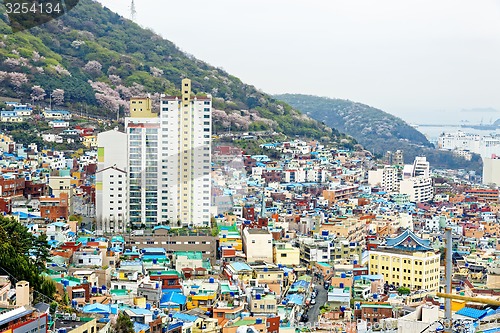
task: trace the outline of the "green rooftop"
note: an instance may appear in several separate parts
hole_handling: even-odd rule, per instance
[[[234,224],[230,226],[222,225],[218,225],[217,227],[219,232],[223,230],[235,232],[239,233],[238,232],[238,230],[236,224]]]
[[[118,242],[125,243],[125,241],[123,237],[124,236],[113,236],[111,240],[111,242]]]
[[[112,289],[109,291],[112,295],[117,296],[127,296],[129,292],[127,291],[129,290],[123,289]]]
[[[256,320],[254,319],[241,319],[233,324],[233,326],[243,326],[254,325],[256,324]]]
[[[61,283],[62,285],[62,281],[63,279],[69,281],[69,286],[76,286],[81,284],[83,282],[79,279],[74,277],[68,276],[66,277],[60,277],[52,278],[53,281],[57,283]]]
[[[170,270],[154,271],[154,270],[149,272],[150,276],[158,275],[162,276],[163,275],[177,275],[179,278],[181,275],[181,274],[175,270]]]
[[[176,251],[175,254],[177,256],[183,256],[187,257],[190,260],[202,260],[202,252],[198,251]]]

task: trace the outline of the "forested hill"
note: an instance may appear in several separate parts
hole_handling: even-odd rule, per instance
[[[482,166],[480,156],[474,156],[473,161],[467,161],[450,153],[436,150],[424,135],[401,119],[376,108],[367,105],[346,100],[298,94],[283,94],[273,96],[287,103],[310,117],[351,136],[368,150],[380,156],[387,151],[404,150],[405,163],[411,163],[415,156],[426,156],[433,167],[452,168],[456,169],[461,168],[480,171]]]
[[[314,138],[340,136],[336,131],[324,126],[295,110],[284,102],[280,102],[222,70],[186,54],[178,49],[173,43],[103,7],[100,3],[90,0],[81,0],[73,10],[58,19],[23,32],[12,33],[4,7],[0,4],[0,97],[19,98],[44,106],[52,92],[55,105],[78,110],[85,110],[89,113],[116,117],[117,110],[121,116],[127,112],[129,96],[157,92],[152,97],[157,100],[160,93],[176,94],[183,78],[191,78],[194,93],[211,93],[214,98],[215,127],[244,131],[273,130],[291,136],[302,136]]]
[[[399,118],[380,110],[367,105],[346,100],[298,94],[286,94],[274,96],[288,103],[302,112],[313,118],[352,136],[366,148],[378,154],[382,154],[389,150],[402,149],[409,145],[413,145],[429,147],[431,145],[425,136],[414,128]]]

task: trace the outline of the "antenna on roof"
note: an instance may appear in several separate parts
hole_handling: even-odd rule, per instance
[[[130,19],[133,21],[135,21],[137,12],[136,11],[135,4],[134,0],[131,0],[130,11]]]

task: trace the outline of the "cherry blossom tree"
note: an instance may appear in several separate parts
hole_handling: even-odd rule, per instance
[[[64,102],[64,97],[65,91],[62,89],[54,89],[52,93],[52,100],[55,105],[62,105]]]
[[[156,67],[150,67],[150,71],[153,76],[156,77],[161,77],[161,75],[163,75],[164,71]]]
[[[71,76],[71,73],[62,66],[59,64],[55,65],[52,65],[51,68],[56,71],[56,73],[66,76]]]
[[[122,80],[121,79],[118,75],[110,74],[108,77],[110,80],[112,84],[117,86],[120,85]]]
[[[89,79],[89,83],[95,91],[95,97],[100,106],[109,111],[116,112],[122,107],[124,110],[128,109],[128,102],[123,100],[122,99],[119,92],[112,89],[110,86],[103,82],[94,82]]]
[[[134,82],[129,88],[132,96],[139,96],[143,94],[145,90],[145,87],[142,85]]]
[[[23,73],[13,72],[9,74],[9,78],[12,85],[13,85],[17,88],[19,88],[24,84],[28,82],[28,80],[27,75]]]
[[[45,91],[41,86],[37,85],[36,85],[31,88],[32,91],[30,95],[33,101],[39,101],[44,99],[46,95]]]
[[[91,75],[99,75],[101,74],[102,66],[100,62],[93,60],[92,60],[88,62],[87,63],[84,67],[84,71]]]
[[[21,66],[22,64],[20,60],[15,58],[8,58],[4,60],[3,63],[5,65],[12,68],[15,67]]]
[[[10,74],[4,71],[0,71],[0,82],[4,81],[4,80],[8,79],[9,75]]]

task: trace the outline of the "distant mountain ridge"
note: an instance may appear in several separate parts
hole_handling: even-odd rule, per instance
[[[433,147],[424,135],[401,119],[376,108],[360,103],[339,99],[298,94],[284,94],[274,96],[278,99],[286,102],[295,108],[315,119],[322,122],[327,125],[347,134],[352,136],[367,149],[382,156],[387,150],[403,149],[408,146]]]
[[[403,150],[404,161],[410,164],[416,156],[426,156],[432,167],[440,168],[465,169],[480,172],[482,167],[482,162],[479,155],[474,155],[472,161],[467,161],[460,157],[454,156],[452,152],[440,151],[434,148],[424,135],[401,119],[376,108],[364,104],[346,100],[298,94],[280,94],[273,97],[289,104],[312,118],[351,136],[366,149],[380,157],[388,151]]]
[[[275,131],[290,136],[302,136],[316,139],[325,137],[331,140],[343,135],[302,114],[285,103],[281,102],[249,85],[219,68],[214,67],[181,51],[171,42],[104,7],[98,2],[91,0],[80,0],[77,6],[60,18],[26,31],[12,33],[4,7],[0,3],[0,96],[21,99],[48,106],[49,95],[58,89],[55,105],[115,119],[126,114],[128,107],[127,101],[131,96],[157,92],[152,97],[157,104],[160,93],[178,94],[182,78],[191,78],[193,93],[211,93],[213,98],[215,131],[229,128],[233,131]]]

